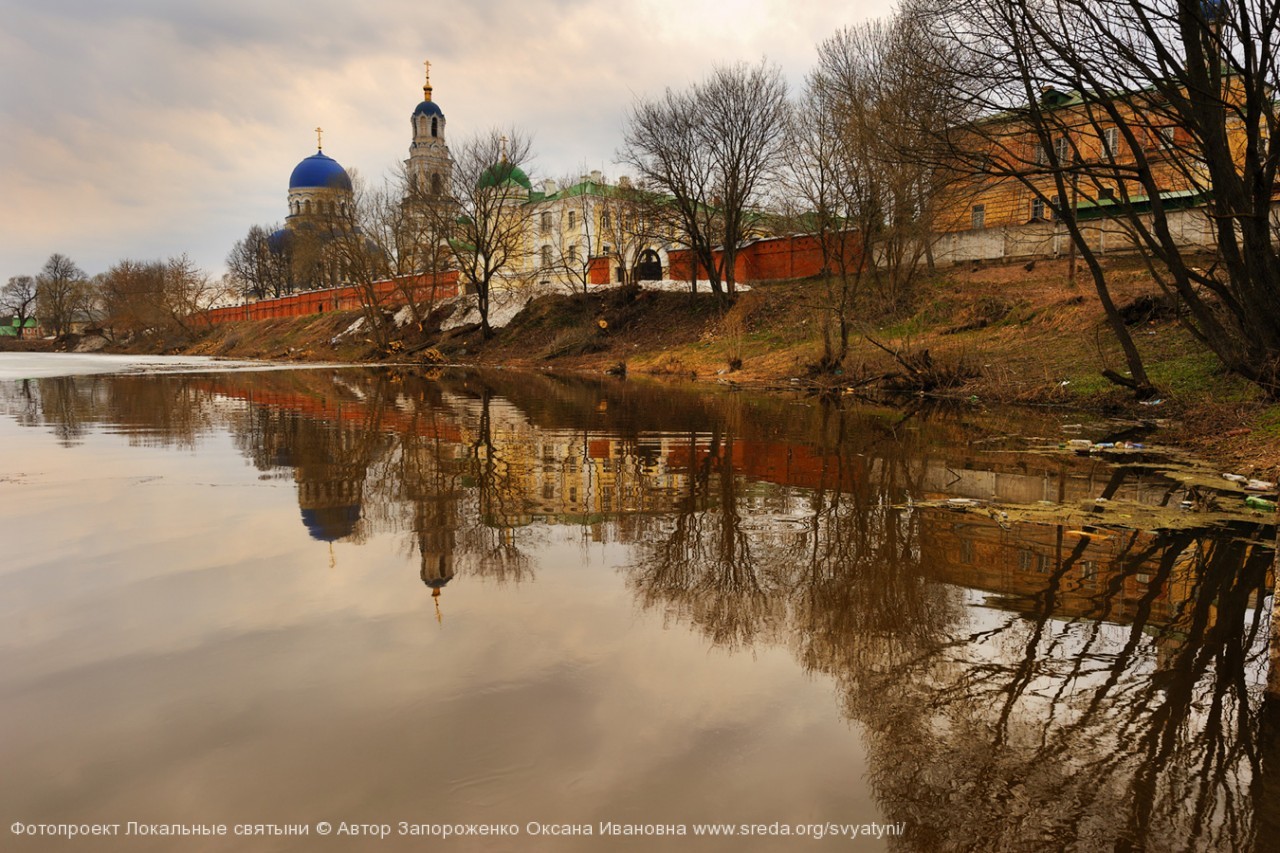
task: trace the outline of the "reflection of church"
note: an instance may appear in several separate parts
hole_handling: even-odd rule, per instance
[[[420,577],[424,584],[432,590],[432,596],[438,598],[441,591],[455,575],[456,532],[459,524],[458,503],[460,496],[451,490],[446,478],[438,470],[435,477],[424,476],[404,484],[414,507],[413,525],[421,561]]]
[[[302,521],[312,539],[330,543],[357,537],[363,512],[364,489],[368,466],[376,453],[379,434],[357,425],[345,428],[343,424],[319,423],[306,418],[296,420],[293,439],[287,445],[280,461],[293,466]]]
[[[352,535],[361,516],[362,495],[365,471],[363,466],[326,461],[299,464],[295,471],[302,520],[312,538],[321,541],[332,542],[348,538]]]

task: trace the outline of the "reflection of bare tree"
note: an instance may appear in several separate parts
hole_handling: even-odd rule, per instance
[[[694,433],[688,436],[685,490],[674,505],[671,522],[660,521],[647,534],[634,567],[630,571],[629,582],[645,607],[674,607],[677,613],[698,625],[715,643],[731,647],[744,646],[775,630],[784,616],[785,571],[763,571],[754,558],[752,541],[744,524],[740,476],[735,472],[734,435],[713,431],[705,448]]]
[[[20,425],[28,427],[38,426],[40,419],[40,401],[36,382],[29,378],[16,383],[0,383],[0,401],[3,405],[4,414],[15,419]]]
[[[164,376],[97,375],[54,377],[17,383],[4,392],[7,412],[26,426],[48,425],[64,446],[76,445],[93,426],[101,424],[125,436],[132,446],[146,445],[194,447],[198,436],[212,428],[214,421],[210,396],[185,376]]]
[[[480,392],[473,437],[468,447],[464,470],[468,479],[474,484],[474,524],[465,530],[462,537],[469,572],[501,581],[520,581],[532,577],[532,563],[516,542],[516,530],[525,523],[523,482],[513,460],[507,454],[520,452],[518,443],[498,440],[493,415],[493,395],[487,387]]]
[[[214,421],[211,395],[189,375],[157,376],[126,376],[99,377],[107,387],[112,426],[125,434],[132,445],[160,444],[194,449],[198,436],[212,429]]]
[[[1192,532],[1071,534],[1060,528],[1009,527],[997,519],[959,522],[957,514],[902,506],[920,459],[909,443],[845,430],[843,413],[831,411],[817,432],[822,467],[810,489],[776,493],[724,487],[713,475],[732,473],[733,439],[720,435],[688,442],[685,491],[671,520],[652,531],[628,577],[642,605],[678,614],[727,647],[784,637],[806,666],[834,677],[848,715],[864,725],[870,748],[872,783],[889,819],[907,823],[910,849],[1236,849],[1243,839],[1260,838],[1276,806],[1275,699],[1262,702],[1270,637],[1265,572],[1271,556],[1242,539]],[[982,539],[1030,556],[1007,577],[979,565],[939,566],[945,551],[922,543],[956,536],[960,554]],[[995,583],[988,606],[974,606],[971,591]]]
[[[984,618],[919,651],[915,659],[872,677],[851,673],[840,677],[855,716],[868,725],[873,742],[873,783],[894,819],[908,821],[910,844],[931,849],[970,849],[979,838],[984,849],[1021,849],[1029,838],[1042,838],[1046,847],[1074,846],[1091,849],[1149,845],[1161,849],[1227,849],[1250,834],[1258,806],[1249,795],[1250,777],[1257,767],[1259,721],[1256,678],[1263,648],[1259,603],[1265,566],[1235,541],[1212,542],[1179,535],[1122,554],[1088,616],[1063,620],[1054,610],[1073,557],[1055,569],[1029,618]],[[1099,621],[1143,577],[1131,623],[1122,626]]]
[[[43,423],[48,424],[61,445],[69,447],[79,444],[95,419],[95,411],[100,400],[95,398],[98,377],[56,377],[39,380],[39,409],[43,416]]]
[[[830,410],[823,431],[824,451],[822,478],[810,495],[804,534],[790,559],[805,569],[795,589],[795,626],[791,642],[807,667],[834,674],[854,672],[872,674],[900,665],[937,640],[957,616],[956,590],[926,581],[920,569],[917,539],[919,516],[899,506],[899,490],[911,479],[904,446],[897,442],[876,442],[876,454],[839,452],[848,447],[845,412]]]

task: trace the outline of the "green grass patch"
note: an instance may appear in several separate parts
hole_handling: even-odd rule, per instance
[[[1260,413],[1254,421],[1254,427],[1257,431],[1269,436],[1280,436],[1280,404],[1269,406]]]
[[[1089,397],[1113,390],[1117,387],[1101,375],[1099,369],[1092,372],[1077,374],[1069,377],[1070,384],[1068,388],[1073,395],[1081,397]]]

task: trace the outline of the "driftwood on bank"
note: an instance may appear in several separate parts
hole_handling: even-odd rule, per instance
[[[979,374],[973,366],[961,360],[951,364],[939,363],[934,360],[928,349],[915,352],[894,349],[868,336],[864,336],[867,341],[891,356],[902,369],[864,379],[863,385],[879,380],[885,388],[897,391],[927,392],[958,387]]]

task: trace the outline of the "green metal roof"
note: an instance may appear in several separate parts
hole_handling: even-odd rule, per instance
[[[1118,209],[1145,211],[1150,208],[1151,199],[1146,195],[1124,198],[1080,199],[1075,206],[1077,219],[1101,218]],[[1197,189],[1186,189],[1159,193],[1159,199],[1169,207],[1179,209],[1194,206],[1209,196],[1208,192]]]

